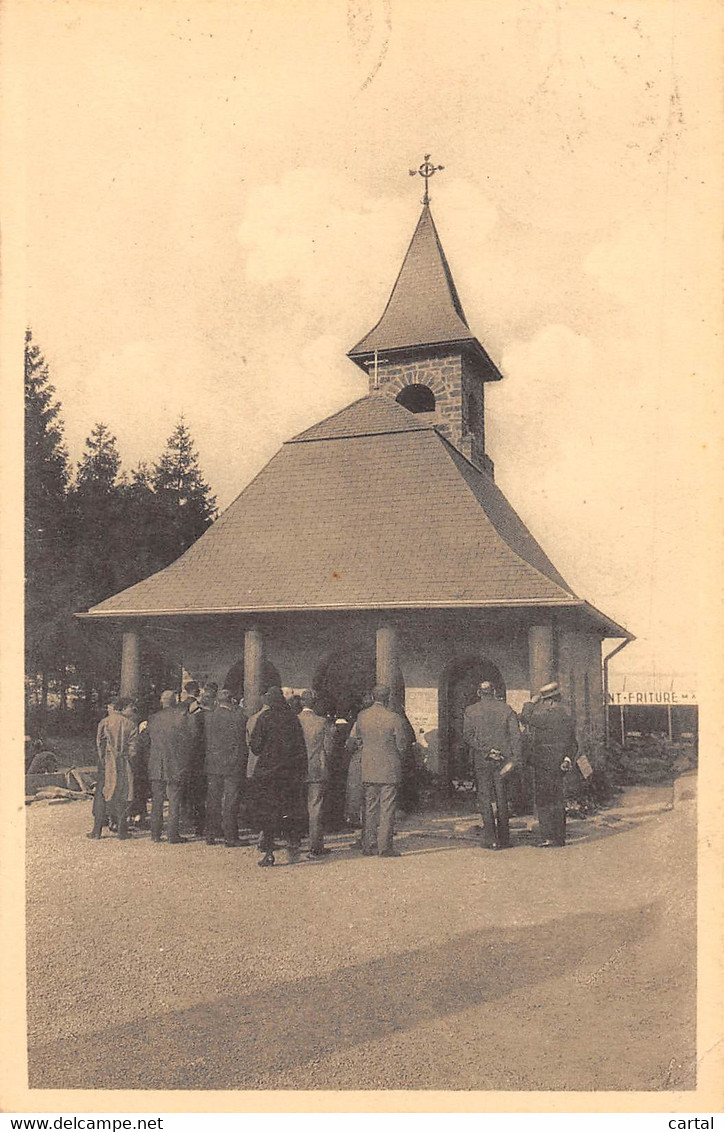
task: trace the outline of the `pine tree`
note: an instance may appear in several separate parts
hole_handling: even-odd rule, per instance
[[[86,440],[83,454],[77,466],[74,485],[69,495],[72,518],[72,546],[69,558],[72,583],[71,612],[84,611],[124,587],[126,572],[124,564],[129,552],[129,541],[121,528],[122,510],[122,489],[119,481],[120,459],[116,439],[104,422],[98,422]],[[82,626],[71,614],[65,626],[66,652],[76,684],[82,690],[86,708],[90,710],[93,690],[117,681],[117,657],[114,650],[108,653],[103,633],[92,627]]]
[[[122,526],[126,533],[125,575],[121,589],[149,576],[168,564],[159,545],[159,539],[163,526],[159,500],[153,487],[153,470],[145,461],[141,461],[128,476],[122,477],[121,485]]]
[[[67,492],[69,476],[68,454],[64,444],[60,402],[56,400],[47,362],[28,328],[25,338],[25,542],[26,568],[26,653],[29,676],[42,675],[43,703],[46,697],[48,680],[59,661],[62,645],[60,626],[69,606],[67,567],[70,538]]]
[[[78,467],[76,479],[76,488],[79,494],[105,496],[109,496],[117,485],[121,462],[116,439],[104,423],[98,422],[84,444],[86,449]]]
[[[25,340],[25,518],[28,549],[40,553],[52,547],[63,508],[69,476],[67,451],[63,442],[63,426],[60,418],[61,404],[54,400],[55,388],[50,382],[49,367],[38,346],[32,341],[32,332],[28,328]]]
[[[216,501],[202,475],[192,438],[182,417],[167,442],[165,451],[153,469],[152,483],[159,505],[162,526],[161,545],[165,560],[164,565],[173,560],[193,543],[211,523],[216,513]]]
[[[93,428],[85,443],[85,450],[77,468],[75,487],[71,495],[74,514],[74,564],[76,609],[84,609],[112,595],[120,586],[116,584],[124,572],[117,553],[117,544],[120,533],[118,528],[122,513],[121,501],[122,491],[119,482],[120,460],[116,439],[105,423],[99,422]]]

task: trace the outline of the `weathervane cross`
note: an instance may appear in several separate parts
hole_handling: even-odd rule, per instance
[[[436,172],[445,169],[442,165],[435,166],[430,163],[430,154],[425,154],[423,163],[416,169],[409,169],[410,176],[414,176],[419,175],[423,177],[425,182],[425,190],[422,202],[425,205],[429,204],[429,180]]]

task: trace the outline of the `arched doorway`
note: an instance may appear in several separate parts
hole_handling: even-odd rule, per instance
[[[234,697],[238,700],[242,699],[244,691],[244,662],[242,658],[233,665],[224,678],[223,687],[229,689]],[[263,679],[262,683],[264,691],[274,686],[281,687],[281,681],[279,673],[275,666],[265,659],[262,671]]]
[[[329,711],[342,718],[353,721],[361,708],[364,694],[370,692],[376,681],[376,664],[375,653],[372,648],[350,647],[331,651],[321,659],[314,673],[313,687]]]
[[[477,701],[477,688],[482,681],[489,681],[493,686],[497,697],[504,699],[506,692],[505,684],[499,670],[491,661],[479,656],[466,656],[453,659],[444,669],[439,690],[439,718],[442,753],[446,754],[446,776],[449,783],[473,782],[474,777],[472,764],[467,750],[463,742],[463,721],[465,708]]]
[[[320,660],[314,673],[313,685],[318,697],[318,710],[326,713],[337,719],[343,719],[347,723],[337,725],[334,730],[334,744],[330,764],[329,780],[325,794],[324,811],[324,826],[331,831],[345,828],[345,798],[348,772],[351,756],[345,745],[354,721],[362,706],[364,694],[370,692],[375,683],[376,662],[374,649],[363,644],[348,645],[325,654]]]

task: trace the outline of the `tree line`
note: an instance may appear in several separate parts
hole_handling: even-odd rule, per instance
[[[65,442],[61,403],[57,399],[48,364],[30,329],[25,332],[25,566],[26,599],[25,652],[27,701],[37,729],[46,725],[50,705],[63,720],[71,700],[80,710],[73,713],[83,719],[118,680],[119,655],[116,637],[101,627],[85,627],[73,616],[170,564],[200,536],[217,515],[215,499],[202,474],[190,431],[181,416],[158,459],[124,471],[116,439],[106,422],[98,422],[87,437],[81,459],[73,468]]]

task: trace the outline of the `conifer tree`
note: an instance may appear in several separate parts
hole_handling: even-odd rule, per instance
[[[167,442],[165,450],[154,468],[152,482],[159,505],[162,527],[163,553],[167,564],[189,547],[204,531],[212,521],[216,513],[216,501],[202,475],[193,441],[182,416]]]
[[[76,490],[81,495],[110,496],[117,485],[120,467],[120,457],[117,447],[117,442],[105,423],[99,422],[94,427],[85,444],[85,452],[79,464],[76,479]]]
[[[123,575],[122,563],[118,560],[117,547],[119,536],[118,526],[121,518],[121,488],[119,482],[120,460],[116,439],[104,422],[98,422],[86,440],[84,453],[78,465],[72,499],[74,510],[74,554],[77,609],[85,609],[109,596],[119,588],[116,583]]]
[[[126,574],[122,585],[129,586],[154,573],[167,564],[159,544],[159,536],[163,525],[159,501],[153,487],[153,469],[146,461],[142,461],[131,471],[130,476],[123,477],[121,486],[122,508],[122,522],[127,535]]]
[[[69,604],[67,566],[70,538],[67,493],[69,475],[68,454],[64,444],[60,402],[56,400],[47,362],[28,328],[25,338],[24,382],[25,386],[25,545],[26,567],[26,652],[29,675],[41,674],[45,702],[48,680],[58,662],[62,646],[60,624]]]

